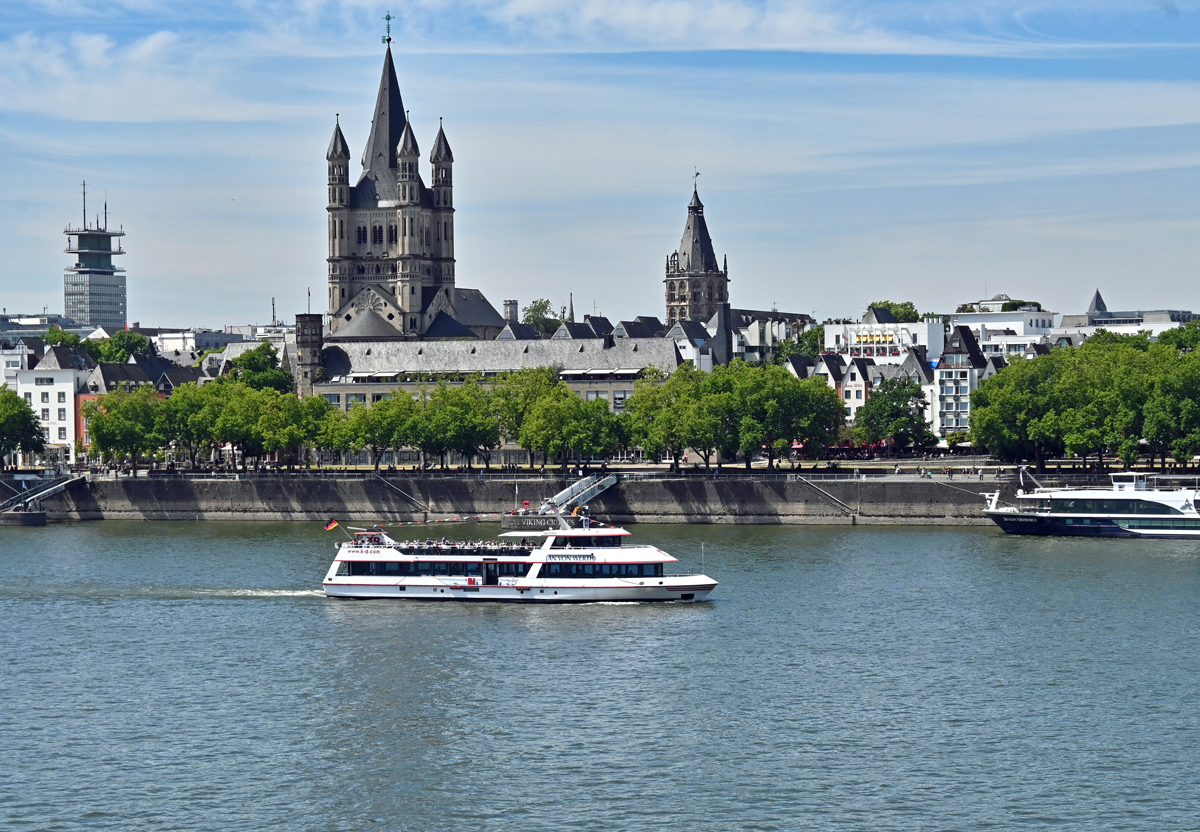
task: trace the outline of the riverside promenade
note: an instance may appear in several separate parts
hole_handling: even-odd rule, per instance
[[[284,520],[327,521],[330,517],[359,522],[413,522],[505,513],[528,503],[535,508],[573,480],[550,475],[476,472],[394,472],[344,471],[190,475],[91,476],[44,503],[50,521],[81,521],[107,519],[174,520]],[[689,470],[677,475],[662,471],[623,471],[619,483],[589,502],[592,514],[615,523],[905,525],[989,525],[981,513],[986,495],[998,490],[1008,500],[1020,486],[1010,469],[985,469],[969,475],[958,465],[952,477],[931,464],[932,476],[919,476],[916,471],[860,467],[859,471],[765,470],[724,469],[718,476]]]

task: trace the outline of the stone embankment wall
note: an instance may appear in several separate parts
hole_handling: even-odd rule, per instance
[[[519,496],[512,481],[457,479],[344,479],[151,480],[142,478],[94,481],[74,487],[45,502],[49,520],[135,519],[146,520],[300,520],[405,521],[509,511],[525,499],[535,506],[564,487],[559,479],[519,480]],[[904,524],[972,525],[989,523],[980,513],[985,501],[982,495],[1000,488],[1006,500],[1013,496],[1015,485],[993,481],[897,478],[816,482],[816,489],[804,482],[731,478],[627,479],[590,502],[592,513],[616,523],[843,524],[881,525]]]

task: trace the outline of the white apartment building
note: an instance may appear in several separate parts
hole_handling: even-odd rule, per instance
[[[950,327],[965,326],[971,329],[981,352],[986,357],[999,356],[1006,357],[1023,354],[1035,344],[1048,342],[1059,317],[1057,313],[1042,309],[1038,304],[1022,304],[1014,309],[1003,311],[1003,306],[1021,302],[1012,300],[1006,295],[1000,294],[988,301],[982,301],[962,307],[971,311],[954,312],[949,318]]]
[[[824,325],[824,352],[837,354],[848,358],[872,358],[876,364],[900,364],[904,362],[909,351],[916,347],[922,347],[931,358],[939,357],[944,346],[944,327],[940,318],[929,317],[920,322],[898,323],[889,309],[870,307],[860,323],[847,320],[827,320]]]
[[[77,396],[84,388],[87,378],[96,365],[89,355],[80,348],[58,346],[48,348],[42,359],[31,369],[16,371],[16,391],[29,404],[40,421],[47,448],[46,453],[47,460],[56,460],[66,463],[75,461],[75,443],[78,433]]]

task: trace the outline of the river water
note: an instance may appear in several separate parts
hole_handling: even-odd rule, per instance
[[[330,601],[318,591],[339,533],[312,523],[129,523],[109,522],[0,531],[0,829],[336,830],[632,830],[1195,829],[1200,827],[1200,546],[1187,542],[1087,541],[1011,538],[991,529],[637,526],[633,532],[722,581],[709,604],[553,607]]]

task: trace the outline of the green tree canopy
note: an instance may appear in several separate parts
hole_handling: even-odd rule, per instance
[[[265,339],[259,346],[243,353],[232,361],[230,376],[256,390],[270,388],[282,393],[290,393],[295,389],[294,380],[290,372],[280,368],[277,350]]]
[[[891,311],[896,320],[901,323],[908,323],[921,321],[921,317],[914,303],[910,301],[897,302],[893,302],[889,300],[883,300],[870,303],[869,307],[885,308]]]
[[[533,301],[522,310],[522,322],[527,325],[532,326],[547,335],[551,335],[558,329],[562,322],[561,317],[556,315],[549,299],[538,299]]]
[[[85,402],[81,411],[88,423],[92,446],[107,456],[119,457],[129,455],[135,478],[140,455],[161,448],[161,438],[154,432],[158,422],[158,413],[163,401],[152,386],[144,385],[127,391],[116,390],[97,399]]]
[[[47,332],[41,337],[47,346],[71,346],[78,345],[82,342],[80,336],[74,333],[67,332],[56,326],[51,326]]]
[[[0,470],[3,465],[3,458],[18,450],[25,453],[41,453],[45,451],[45,444],[40,421],[28,403],[19,395],[5,385],[0,385]]]
[[[927,405],[921,385],[910,379],[884,379],[872,390],[866,404],[858,410],[855,419],[855,427],[862,433],[862,438],[871,443],[888,442],[895,448],[904,448],[910,446],[922,448],[936,444],[938,438],[930,431],[925,412]]]

